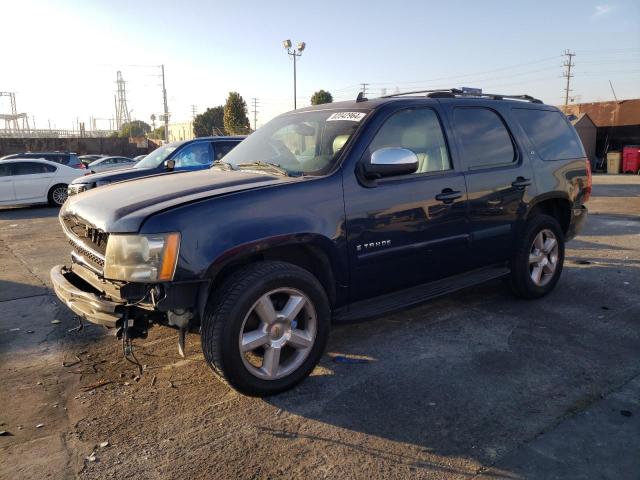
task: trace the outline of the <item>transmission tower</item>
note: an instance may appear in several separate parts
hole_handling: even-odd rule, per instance
[[[126,89],[125,82],[122,76],[121,71],[117,71],[117,80],[116,103],[115,107],[116,109],[116,124],[117,130],[121,129],[123,124],[130,123],[130,119],[129,112],[127,104],[126,95]]]
[[[570,85],[570,79],[574,76],[571,72],[572,67],[576,65],[572,63],[573,56],[577,55],[573,52],[570,52],[567,48],[563,55],[568,58],[562,65],[567,69],[563,73],[563,77],[566,77],[565,98],[565,106],[568,105],[569,99],[569,94],[571,90]]]
[[[10,113],[4,114],[0,114],[0,120],[5,120],[5,129],[7,130],[19,132],[23,130],[29,130],[28,117],[26,113],[18,113],[16,103],[14,92],[0,92],[0,97],[9,97],[10,105]],[[19,124],[18,120],[22,120]]]
[[[192,119],[196,119],[195,118],[197,115],[197,106],[195,105],[191,105]]]
[[[258,103],[258,99],[256,98],[252,98],[253,107],[254,125],[254,132],[257,128],[257,117],[258,109],[257,111]]]

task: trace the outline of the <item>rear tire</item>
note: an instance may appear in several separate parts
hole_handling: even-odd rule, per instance
[[[48,193],[48,201],[49,205],[56,207],[61,207],[67,199],[67,184],[59,184],[52,186]]]
[[[268,396],[290,389],[309,375],[320,359],[327,343],[330,321],[329,303],[325,291],[317,279],[309,272],[292,264],[270,261],[257,263],[244,267],[230,275],[210,296],[202,324],[201,340],[204,356],[211,368],[239,392],[252,396]]]
[[[553,217],[543,214],[539,214],[529,219],[521,236],[511,261],[511,273],[509,279],[509,284],[512,291],[516,296],[527,299],[534,299],[539,298],[551,292],[559,280],[563,267],[565,248],[564,234],[557,220]]]

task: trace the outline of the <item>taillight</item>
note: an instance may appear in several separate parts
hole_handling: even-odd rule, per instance
[[[589,200],[592,190],[592,178],[591,165],[589,159],[587,159],[586,162],[587,182],[586,186],[583,190],[583,202],[585,202]]]

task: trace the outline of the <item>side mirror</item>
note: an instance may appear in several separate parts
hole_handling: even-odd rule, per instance
[[[165,167],[167,171],[173,171],[175,167],[175,160],[171,159],[165,161]]]
[[[415,153],[408,149],[396,147],[388,147],[376,150],[372,153],[369,161],[363,164],[363,168],[365,176],[372,179],[384,177],[402,175],[414,173],[418,168],[418,159]]]

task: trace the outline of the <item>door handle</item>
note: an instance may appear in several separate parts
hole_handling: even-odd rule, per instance
[[[435,199],[442,202],[446,204],[450,204],[456,199],[462,197],[462,192],[458,191],[454,191],[450,188],[446,188],[440,193],[435,196]]]
[[[516,180],[511,183],[512,187],[523,190],[526,187],[531,185],[531,180],[523,177],[519,175]]]

